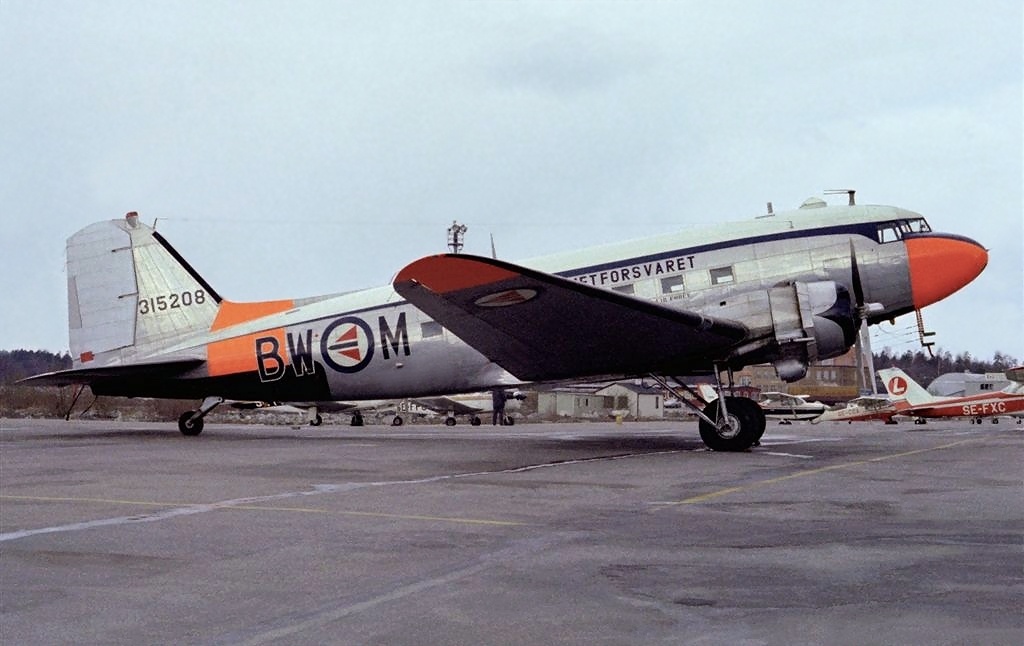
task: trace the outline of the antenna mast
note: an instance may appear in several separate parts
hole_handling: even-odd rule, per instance
[[[447,229],[448,239],[448,246],[452,254],[459,254],[463,247],[463,236],[467,230],[467,226],[459,224],[454,219],[452,225]]]

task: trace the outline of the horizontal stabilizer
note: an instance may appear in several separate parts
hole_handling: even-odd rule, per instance
[[[536,381],[616,374],[631,374],[679,370],[690,374],[695,368],[710,368],[713,361],[719,360],[747,336],[747,328],[739,322],[708,317],[691,311],[681,310],[493,259],[468,255],[445,254],[423,258],[403,268],[393,282],[397,292],[446,328],[519,379]]]
[[[151,361],[122,365],[70,369],[45,373],[26,378],[16,382],[30,385],[49,386],[64,386],[78,384],[90,384],[109,379],[171,377],[182,374],[203,364],[205,360],[198,358],[178,358]]]

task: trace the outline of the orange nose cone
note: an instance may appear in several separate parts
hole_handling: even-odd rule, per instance
[[[981,245],[967,238],[956,236],[944,236],[940,234],[909,238],[905,240],[908,255],[909,269],[913,303],[915,308],[919,309],[943,299],[965,286],[980,274],[987,264],[988,258],[987,252]]]

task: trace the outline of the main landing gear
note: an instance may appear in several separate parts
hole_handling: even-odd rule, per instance
[[[698,393],[677,378],[673,380],[696,401],[706,403],[702,408],[681,393],[679,389],[671,384],[664,377],[652,374],[651,377],[697,415],[699,419],[699,430],[702,441],[710,450],[735,452],[746,450],[758,444],[766,428],[766,419],[763,411],[757,403],[749,398],[723,395],[710,402],[706,402]],[[720,382],[718,391],[723,392]],[[730,371],[730,392],[732,380]]]
[[[179,417],[178,422],[179,429],[182,434],[186,436],[197,436],[202,432],[204,425],[203,419],[211,410],[224,401],[224,397],[214,396],[204,399],[198,410],[185,412]]]

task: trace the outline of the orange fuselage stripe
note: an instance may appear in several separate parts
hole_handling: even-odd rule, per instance
[[[207,350],[208,366],[210,377],[256,371],[258,367],[256,354],[255,342],[258,337],[273,337],[277,339],[280,348],[285,348],[285,328],[277,328],[254,334],[245,334],[209,344]],[[211,328],[211,332],[266,316],[286,311],[294,307],[294,301],[290,300],[239,303],[223,300]],[[287,361],[287,353],[281,351],[281,357]]]

